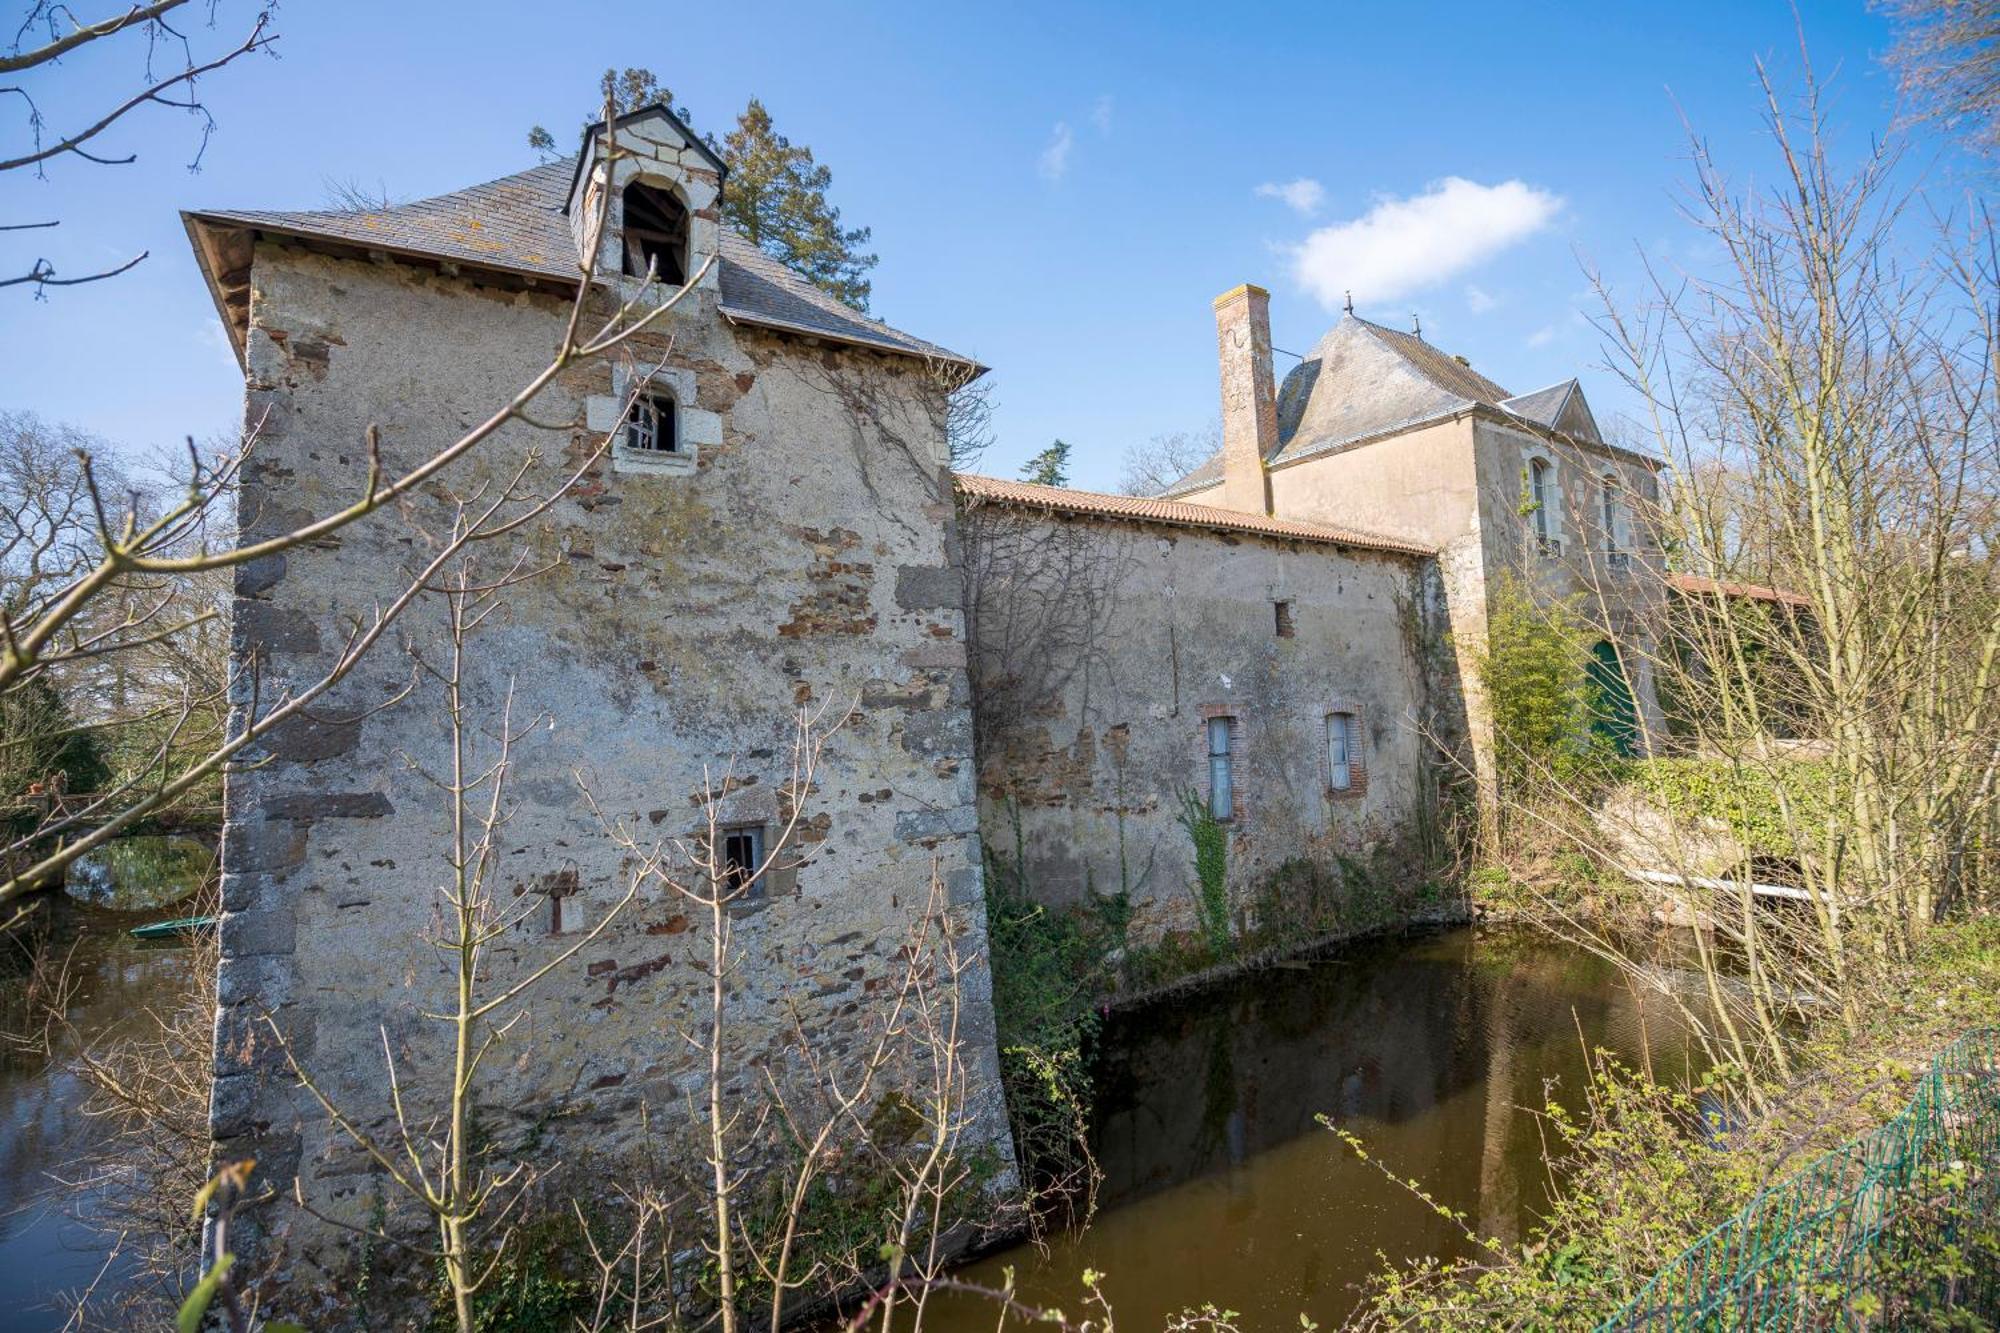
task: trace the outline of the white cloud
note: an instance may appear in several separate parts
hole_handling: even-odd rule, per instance
[[[1545,347],[1555,339],[1558,330],[1552,325],[1542,327],[1530,334],[1527,340],[1528,346],[1535,348]]]
[[[1294,211],[1303,216],[1310,216],[1317,212],[1325,197],[1324,187],[1317,181],[1309,178],[1301,178],[1285,183],[1265,183],[1256,187],[1255,194],[1260,197],[1280,199]]]
[[[1405,198],[1381,197],[1364,216],[1317,229],[1291,250],[1296,279],[1329,310],[1340,308],[1349,289],[1362,303],[1389,300],[1442,283],[1545,228],[1561,207],[1561,198],[1515,179],[1490,186],[1449,176],[1430,185],[1423,193]]]
[[[1498,303],[1497,299],[1477,285],[1469,284],[1465,289],[1465,298],[1468,309],[1475,315],[1483,314],[1494,308]]]
[[[1101,135],[1108,136],[1112,129],[1114,105],[1113,97],[1108,93],[1098,96],[1091,113],[1091,123]]]
[[[1074,135],[1067,123],[1059,121],[1054,127],[1050,142],[1041,154],[1038,163],[1038,171],[1044,179],[1052,182],[1059,181],[1066,175],[1074,142]]]

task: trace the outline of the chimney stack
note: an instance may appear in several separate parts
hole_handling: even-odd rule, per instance
[[[1223,508],[1266,515],[1271,509],[1264,461],[1277,444],[1277,420],[1269,315],[1269,292],[1246,283],[1223,294],[1214,301],[1218,338],[1223,438]]]

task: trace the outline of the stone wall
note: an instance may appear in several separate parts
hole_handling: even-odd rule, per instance
[[[510,691],[518,740],[498,886],[502,899],[535,901],[487,960],[494,985],[525,975],[597,921],[622,894],[630,866],[591,808],[649,842],[699,833],[708,783],[720,788],[723,821],[773,828],[800,799],[803,861],[742,910],[728,1061],[733,1092],[753,1094],[768,1066],[782,1070],[794,1022],[833,1065],[869,1039],[869,1017],[937,868],[964,920],[966,951],[983,955],[984,928],[963,607],[946,549],[953,519],[931,382],[908,360],[819,347],[726,324],[707,291],[632,348],[630,365],[664,364],[719,427],[691,475],[630,474],[593,462],[574,491],[511,538],[479,549],[480,570],[549,566],[509,596],[475,638],[469,693],[487,728]],[[256,1155],[261,1178],[288,1193],[294,1171],[314,1209],[352,1223],[367,1221],[383,1182],[287,1076],[266,1013],[326,1093],[375,1131],[388,1127],[384,1036],[413,1107],[433,1108],[445,1027],[420,1016],[447,1003],[450,969],[430,945],[446,866],[447,804],[411,765],[440,769],[449,743],[437,689],[404,646],[436,665],[443,651],[439,606],[429,598],[312,715],[280,732],[227,786],[214,1133],[222,1155]],[[363,481],[365,427],[380,427],[385,471],[398,475],[504,403],[552,354],[568,300],[259,241],[248,347],[248,419],[259,436],[241,495],[246,539],[351,502]],[[499,1146],[535,1139],[546,1160],[589,1154],[600,1170],[663,1140],[705,1084],[704,1056],[682,1035],[705,1009],[707,928],[670,894],[649,887],[584,954],[536,984],[480,1080],[480,1132]],[[584,427],[590,400],[613,392],[613,365],[573,368],[533,406],[538,426],[512,424],[400,508],[240,572],[235,609],[238,663],[261,657],[257,699],[313,679],[341,650],[345,625],[394,597],[449,523],[453,495],[495,495],[517,468],[537,494],[589,457],[599,437]],[[284,1262],[301,1289],[354,1263],[357,1241],[282,1202],[262,1211],[260,1254]],[[1009,1158],[983,963],[969,975],[963,1028],[976,1135]],[[841,720],[811,791],[788,795],[796,710]]]
[[[1123,892],[1132,900],[1134,939],[1149,940],[1194,924],[1192,847],[1177,819],[1184,790],[1207,795],[1206,721],[1231,717],[1237,811],[1228,823],[1230,891],[1238,907],[1284,863],[1302,858],[1330,866],[1337,855],[1361,858],[1396,848],[1412,833],[1434,749],[1425,732],[1456,733],[1455,685],[1434,655],[1443,611],[1433,562],[1324,544],[1030,511],[988,502],[963,513],[979,748],[981,819],[988,850],[1040,900],[1062,905]],[[1366,738],[1351,789],[1331,791],[1326,727],[1335,711],[1357,715]],[[1289,633],[1278,632],[1281,601]]]

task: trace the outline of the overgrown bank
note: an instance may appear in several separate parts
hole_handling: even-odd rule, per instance
[[[1017,1150],[1028,1191],[1030,1224],[1085,1222],[1093,1210],[1097,1171],[1090,1152],[1095,1045],[1105,1017],[1114,1009],[1144,1005],[1351,940],[1407,927],[1463,921],[1468,913],[1463,897],[1406,847],[1382,847],[1366,861],[1338,855],[1326,863],[1303,857],[1289,861],[1248,889],[1230,887],[1227,833],[1199,799],[1184,793],[1179,823],[1187,836],[1191,927],[1140,940],[1133,935],[1130,893],[1093,894],[1079,904],[1059,908],[1043,901],[1028,877],[1018,838],[1012,855],[987,848],[987,903],[994,1002],[1001,1067]]]

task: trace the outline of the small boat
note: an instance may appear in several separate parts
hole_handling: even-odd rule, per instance
[[[216,925],[217,919],[214,915],[173,919],[132,927],[128,933],[135,938],[146,940],[166,939],[210,929]]]

